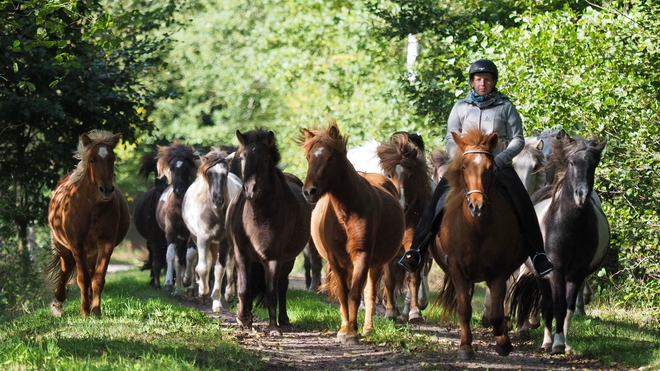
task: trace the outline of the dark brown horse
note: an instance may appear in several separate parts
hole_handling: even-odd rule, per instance
[[[168,186],[163,192],[159,201],[156,213],[158,224],[165,233],[167,244],[167,251],[166,256],[167,268],[164,286],[165,291],[171,291],[174,284],[174,272],[176,268],[176,287],[173,295],[179,295],[183,291],[183,287],[191,284],[196,285],[192,270],[196,267],[186,264],[186,256],[196,256],[196,254],[187,254],[190,233],[186,226],[182,216],[182,204],[185,193],[196,177],[197,169],[200,163],[199,155],[191,145],[187,145],[175,139],[170,146],[159,146],[159,152],[157,156],[159,177],[165,177],[168,181]],[[191,295],[195,288],[189,288]]]
[[[403,240],[402,249],[398,255],[403,255],[411,246],[414,233],[423,211],[431,197],[432,191],[429,169],[425,157],[424,150],[410,140],[410,136],[406,133],[396,133],[388,141],[378,146],[377,151],[381,167],[386,176],[394,183],[398,190],[405,217],[405,232]],[[392,269],[401,271],[399,275],[404,275],[408,290],[407,297],[410,302],[404,312],[408,317],[408,321],[424,321],[421,313],[422,307],[419,302],[419,289],[423,283],[422,270],[429,264],[424,264],[414,273],[409,273],[405,271],[394,261]],[[426,257],[430,259],[428,253]]]
[[[237,321],[242,329],[252,329],[252,308],[254,299],[262,296],[269,313],[270,322],[268,328],[269,335],[278,336],[282,334],[280,327],[288,325],[289,320],[286,308],[286,296],[288,288],[288,276],[293,268],[295,259],[308,242],[311,208],[301,195],[301,181],[291,174],[283,173],[278,167],[280,156],[273,131],[258,129],[246,133],[236,132],[240,145],[235,157],[240,162],[243,181],[243,190],[233,198],[227,210],[226,227],[228,242],[233,246],[236,261],[238,302]]]
[[[146,240],[147,252],[147,259],[141,270],[150,270],[150,278],[149,285],[156,289],[160,289],[160,276],[162,272],[166,267],[166,254],[167,244],[164,231],[160,227],[156,218],[156,211],[159,200],[163,192],[167,186],[167,179],[158,177],[156,153],[147,153],[141,159],[141,163],[138,174],[141,178],[146,180],[153,173],[155,177],[154,183],[138,198],[133,214],[133,222],[139,234]]]
[[[114,149],[122,135],[99,130],[90,132],[81,136],[78,146],[77,157],[80,161],[75,170],[62,179],[55,190],[49,205],[48,217],[55,254],[54,259],[48,269],[56,279],[55,298],[51,306],[52,314],[58,317],[62,316],[62,304],[66,297],[66,286],[73,272],[77,269],[77,280],[81,293],[81,312],[83,316],[93,315],[101,317],[101,297],[105,282],[105,276],[113,249],[124,239],[129,227],[130,217],[128,205],[122,192],[114,182],[114,166],[115,158]]]
[[[434,259],[445,272],[443,288],[438,300],[449,313],[457,312],[461,328],[459,359],[474,359],[470,323],[472,312],[471,302],[475,283],[485,281],[491,293],[491,309],[488,315],[496,340],[496,352],[503,356],[508,355],[512,349],[504,314],[504,303],[507,279],[527,258],[524,247],[524,242],[514,210],[496,184],[493,169],[493,152],[498,142],[497,133],[487,135],[478,130],[471,130],[460,136],[452,132],[457,147],[445,176],[449,181],[449,189],[445,206],[445,211],[440,230],[431,249]]]
[[[327,130],[312,130],[302,129],[303,138],[300,144],[308,161],[308,169],[303,192],[308,202],[316,204],[312,214],[312,237],[321,256],[327,261],[332,274],[326,276],[327,291],[340,302],[342,324],[337,336],[338,341],[348,344],[358,344],[358,333],[357,314],[364,290],[365,318],[362,334],[366,335],[373,330],[373,313],[378,287],[383,271],[396,256],[400,250],[404,232],[404,217],[394,185],[382,174],[370,173],[366,176],[360,176],[346,157],[347,138],[342,137],[335,122],[331,121]],[[385,294],[393,302],[394,287],[388,287]]]

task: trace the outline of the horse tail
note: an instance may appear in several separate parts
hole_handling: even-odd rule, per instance
[[[515,283],[511,286],[507,295],[510,303],[509,315],[512,319],[517,317],[517,325],[520,329],[530,316],[536,316],[540,312],[541,304],[541,292],[538,286],[537,278],[532,272],[527,271],[517,279]]]
[[[319,291],[321,292],[325,292],[330,300],[335,301],[335,302],[339,301],[339,294],[341,287],[341,283],[339,278],[332,270],[328,263],[325,268],[326,270],[326,278],[325,283],[320,286]]]
[[[257,262],[252,262],[250,272],[250,285],[249,289],[255,305],[262,307],[265,307],[265,299],[267,287],[266,284],[266,273],[265,269],[261,263]]]
[[[61,257],[53,247],[51,256],[45,268],[46,275],[52,280],[50,281],[56,283],[60,281],[64,272],[63,271],[61,265]],[[67,284],[71,282],[76,275],[76,265],[72,257],[69,266],[72,267]]]
[[[454,283],[449,274],[445,274],[443,277],[442,286],[440,290],[439,294],[434,303],[434,306],[439,306],[442,308],[441,315],[441,320],[445,321],[455,316],[457,312],[458,306],[456,295],[456,291]],[[473,292],[473,285],[471,290]]]

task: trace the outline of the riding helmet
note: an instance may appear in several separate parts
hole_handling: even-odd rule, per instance
[[[474,74],[479,73],[491,73],[496,83],[498,79],[498,71],[496,65],[491,61],[487,59],[481,59],[472,63],[469,69],[469,78],[471,82]]]

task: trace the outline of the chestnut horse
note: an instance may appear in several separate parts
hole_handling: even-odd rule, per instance
[[[457,313],[461,328],[459,358],[465,360],[474,359],[470,323],[472,312],[471,301],[475,283],[485,281],[491,293],[489,320],[496,338],[496,350],[499,355],[506,356],[511,352],[512,348],[504,315],[504,301],[509,277],[527,258],[523,238],[516,215],[508,200],[499,188],[495,180],[493,151],[498,145],[498,133],[485,134],[479,130],[471,130],[461,135],[451,133],[458,147],[453,155],[445,176],[450,181],[442,224],[431,250],[434,259],[444,271],[443,288],[438,300],[449,314]]]
[[[125,238],[129,227],[130,217],[128,205],[123,193],[114,182],[114,166],[115,158],[114,149],[122,135],[99,130],[95,130],[81,136],[78,146],[76,158],[80,159],[76,169],[61,180],[54,192],[49,205],[48,217],[55,255],[48,269],[56,280],[55,297],[50,309],[55,317],[62,317],[62,304],[66,298],[66,286],[73,272],[77,269],[77,280],[81,294],[81,312],[83,316],[101,316],[101,297],[105,282],[105,276],[113,249]]]
[[[359,175],[347,158],[347,139],[341,135],[335,122],[331,120],[326,130],[314,130],[302,129],[303,138],[300,143],[308,162],[308,171],[302,192],[309,203],[316,203],[312,215],[311,235],[320,254],[328,263],[331,274],[326,276],[326,290],[339,301],[342,323],[336,339],[345,344],[354,345],[358,343],[358,333],[357,314],[363,291],[365,291],[365,319],[362,334],[366,335],[373,330],[373,313],[379,282],[384,271],[400,250],[404,232],[404,216],[395,187],[384,175],[369,172],[364,176]],[[385,295],[392,303],[394,287],[386,287]]]
[[[302,182],[293,175],[282,172],[278,165],[281,158],[273,131],[258,129],[244,133],[236,132],[240,145],[236,155],[236,160],[240,161],[244,189],[233,198],[228,207],[226,218],[227,239],[233,248],[236,261],[238,305],[237,322],[242,329],[252,329],[252,309],[254,299],[263,299],[268,310],[270,322],[267,331],[270,336],[282,336],[280,326],[290,325],[286,307],[286,296],[288,289],[288,276],[292,270],[297,256],[301,253],[309,240],[309,233],[311,206],[303,199],[301,188]]]
[[[413,143],[407,133],[400,132],[392,135],[389,141],[381,144],[377,147],[377,154],[380,161],[380,165],[384,173],[397,187],[405,217],[405,232],[401,250],[398,256],[403,255],[411,246],[414,233],[423,211],[430,199],[433,191],[431,184],[429,169],[425,156],[424,149]],[[419,296],[424,298],[428,295],[418,295],[426,288],[421,286],[428,273],[425,268],[430,265],[425,263],[413,273],[405,272],[395,261],[393,269],[401,271],[405,278],[403,283],[407,283],[406,300],[406,306],[403,311],[409,322],[424,321],[421,312],[426,303],[419,303]],[[426,257],[430,260],[428,253]]]

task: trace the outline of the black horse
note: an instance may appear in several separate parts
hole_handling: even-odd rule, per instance
[[[606,257],[610,239],[608,222],[602,210],[599,198],[593,190],[595,171],[606,143],[593,140],[588,141],[579,137],[569,138],[563,130],[557,134],[557,141],[553,143],[551,165],[556,166],[557,174],[554,184],[543,188],[532,196],[540,226],[544,236],[545,249],[555,266],[554,271],[544,278],[535,277],[529,272],[521,276],[512,289],[512,314],[518,314],[519,323],[540,307],[545,323],[545,333],[542,348],[552,354],[561,354],[572,351],[567,342],[567,332],[576,309],[576,300],[586,277],[599,269]],[[552,333],[552,325],[553,319],[557,322],[553,340]],[[539,287],[541,296],[539,302]]]

